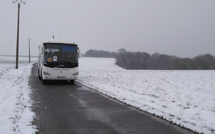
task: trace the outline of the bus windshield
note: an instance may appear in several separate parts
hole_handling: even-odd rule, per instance
[[[44,65],[49,67],[64,68],[68,68],[77,67],[78,65],[78,56],[77,45],[70,44],[66,44],[50,43],[45,43],[44,46]]]

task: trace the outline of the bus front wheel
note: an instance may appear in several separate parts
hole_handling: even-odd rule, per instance
[[[70,80],[70,83],[73,84],[74,84],[75,80]]]
[[[41,81],[41,78],[39,70],[38,71],[38,77]]]

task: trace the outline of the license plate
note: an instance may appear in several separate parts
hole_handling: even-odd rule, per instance
[[[58,79],[63,79],[67,77],[64,76],[57,76]]]

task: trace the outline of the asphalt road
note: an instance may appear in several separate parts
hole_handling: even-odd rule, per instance
[[[71,85],[71,84],[65,81],[61,82],[55,81],[44,84],[38,79],[37,70],[37,64],[33,64],[32,73],[29,83],[32,89],[31,97],[34,102],[32,109],[36,114],[36,118],[34,123],[38,128],[39,131],[38,134],[190,134],[194,133],[171,124],[159,118],[153,116],[149,114],[142,111],[137,110],[133,108],[120,103],[103,95],[76,83]]]

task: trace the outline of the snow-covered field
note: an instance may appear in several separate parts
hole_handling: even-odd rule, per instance
[[[103,93],[120,101],[127,104],[148,112],[155,115],[163,118],[171,122],[192,130],[199,133],[211,134],[215,134],[215,70],[205,71],[197,70],[199,71],[178,71],[144,70],[125,70],[115,65],[114,59],[94,58],[80,58],[80,73],[78,82],[91,88]]]
[[[32,101],[31,101],[29,96],[30,92],[30,87],[28,86],[29,76],[31,71],[32,65],[33,64],[26,64],[28,60],[26,59],[28,58],[21,58],[21,62],[19,65],[19,70],[15,69],[15,62],[14,57],[10,57],[0,56],[0,133],[3,134],[33,134],[37,131],[35,127],[35,126],[32,125],[33,117],[34,119],[34,114],[31,110]]]
[[[125,70],[115,65],[114,59],[96,58],[80,58],[80,73],[78,82],[127,104],[161,117],[169,121],[197,132],[200,133],[211,134],[215,134],[215,71],[166,71],[144,70],[141,71],[137,70]],[[28,83],[32,65],[27,63],[28,57],[21,59],[25,62],[19,64],[19,70],[15,69],[14,58],[11,58],[0,56],[0,133],[15,134],[33,134],[37,131],[36,127],[32,125],[34,114],[31,110],[32,102],[30,99],[29,95],[31,91]]]

